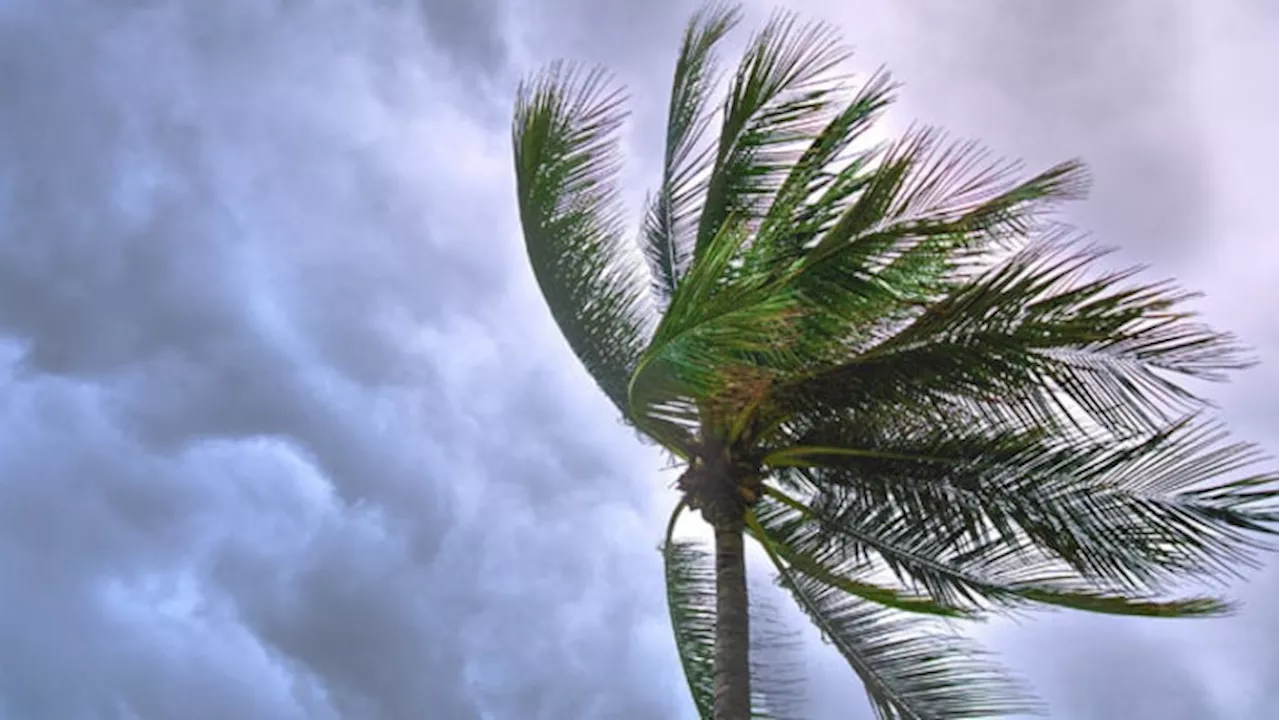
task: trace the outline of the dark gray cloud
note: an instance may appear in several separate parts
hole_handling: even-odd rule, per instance
[[[504,70],[509,58],[505,37],[506,3],[499,0],[417,0],[424,28],[432,46],[441,49],[454,61],[451,68],[462,73],[469,80],[496,75]]]
[[[504,52],[493,9],[401,3],[147,3],[10,4],[0,14],[0,405],[0,718],[459,718],[670,717],[680,697],[662,617],[655,524],[643,489],[653,457],[607,419],[607,403],[588,392],[536,300],[513,229],[505,140],[483,124],[506,99]],[[497,95],[476,91],[479,76],[495,84]]]

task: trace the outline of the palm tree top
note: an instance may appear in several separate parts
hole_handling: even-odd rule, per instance
[[[637,253],[617,197],[624,96],[603,70],[557,62],[520,87],[513,126],[518,201],[529,258],[547,304],[570,345],[625,420],[686,464],[676,514],[692,506],[716,529],[743,532],[761,546],[785,588],[860,676],[878,713],[885,718],[988,717],[1028,710],[1025,693],[962,640],[933,631],[937,617],[972,617],[1039,604],[1118,614],[1185,617],[1221,614],[1228,606],[1212,597],[1170,598],[1187,580],[1223,581],[1247,567],[1275,529],[1275,475],[1253,472],[1259,452],[1229,439],[1185,380],[1218,380],[1251,362],[1234,338],[1198,323],[1174,283],[1141,281],[1136,271],[1099,271],[1100,251],[1053,217],[1057,204],[1083,196],[1088,176],[1076,161],[1033,174],[929,127],[912,127],[893,142],[868,143],[866,133],[891,104],[896,88],[882,71],[857,84],[841,71],[850,55],[831,27],[779,12],[752,38],[735,71],[722,79],[715,49],[742,17],[736,6],[713,4],[694,14],[683,36],[671,89],[660,184],[646,205]],[[697,707],[710,717],[716,612],[706,555],[668,535],[665,547],[673,625]],[[759,695],[755,711],[767,715],[770,700]]]

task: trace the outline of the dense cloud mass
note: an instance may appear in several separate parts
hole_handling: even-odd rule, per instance
[[[653,458],[614,424],[559,345],[533,294],[513,228],[504,136],[481,121],[491,97],[466,97],[450,66],[500,81],[502,41],[476,5],[430,6],[232,2],[82,4],[59,11],[9,6],[0,22],[0,328],[5,333],[0,468],[0,716],[16,718],[675,717],[677,676],[659,620],[659,566],[646,509]]]
[[[560,55],[612,65],[634,95],[627,197],[639,198],[652,178],[674,45],[691,4],[432,0],[0,2],[0,606],[0,720],[223,718],[548,718],[678,718],[691,716],[666,622],[657,544],[669,496],[658,455],[623,428],[559,338],[527,269],[515,222],[506,120],[515,79],[536,64]],[[837,22],[859,49],[860,68],[887,63],[907,85],[894,124],[919,116],[1040,164],[1079,154],[1095,167],[1095,197],[1072,217],[1133,259],[1209,292],[1208,316],[1259,348],[1261,365],[1215,393],[1236,433],[1276,451],[1275,11],[1242,3],[1171,7],[1158,2],[811,3],[796,7]],[[1271,718],[1277,714],[1276,571],[1272,564],[1232,590],[1247,603],[1238,618],[1171,625],[1053,614],[1023,625],[983,631],[1066,718]],[[848,672],[814,639],[807,659],[812,718],[870,717]]]

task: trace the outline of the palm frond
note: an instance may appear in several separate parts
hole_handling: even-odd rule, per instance
[[[926,304],[942,300],[961,278],[964,266],[1022,228],[1031,226],[1053,202],[1078,194],[1082,181],[1078,167],[1068,163],[1026,180],[1011,179],[1017,166],[990,162],[975,144],[943,145],[935,132],[923,130],[883,152],[865,149],[845,158],[844,152],[890,100],[891,87],[886,76],[877,75],[845,106],[794,160],[750,241],[727,235],[733,247],[708,249],[708,256],[723,257],[734,272],[715,278],[719,286],[770,281],[776,289],[771,297],[788,296],[787,333],[776,338],[770,355],[754,358],[778,376],[836,365],[884,330],[919,314]],[[868,169],[875,156],[883,155],[875,169]],[[738,220],[750,233],[750,222]]]
[[[913,242],[925,237],[944,236],[963,249],[980,249],[1025,235],[1060,201],[1082,197],[1087,184],[1082,165],[1070,161],[1026,179],[1019,180],[1020,164],[995,159],[983,147],[972,141],[948,141],[936,128],[920,127],[912,129],[888,149],[868,180],[866,188],[847,208],[805,259],[810,267],[827,261],[834,254],[849,253],[866,259],[904,242]]]
[[[695,708],[701,718],[711,720],[714,703],[714,657],[716,618],[714,556],[697,541],[673,539],[675,521],[685,507],[682,502],[672,514],[663,548],[669,611],[677,649]],[[798,644],[795,635],[787,631],[775,609],[766,602],[759,591],[751,594],[751,632],[752,718],[758,720],[783,720],[796,716],[802,698],[798,673],[800,669],[793,656]]]
[[[926,596],[913,596],[898,589],[875,584],[859,578],[868,568],[868,564],[850,561],[848,557],[838,557],[820,542],[816,542],[811,528],[796,522],[780,521],[776,514],[759,514],[755,517],[759,524],[750,527],[751,535],[769,553],[777,556],[796,572],[857,597],[897,610],[943,617],[965,617],[969,615],[963,611],[937,602]]]
[[[1255,447],[1226,441],[1220,426],[1189,418],[1147,435],[1121,442],[1109,437],[998,432],[938,426],[892,433],[865,425],[838,423],[810,429],[796,441],[811,479],[816,508],[854,528],[858,517],[872,529],[901,540],[931,536],[933,558],[963,558],[974,567],[1001,570],[1006,559],[1026,559],[1030,574],[1008,578],[1046,601],[1055,590],[1065,605],[1071,593],[1097,593],[1077,600],[1101,610],[1107,596],[1122,595],[1153,604],[1175,581],[1227,579],[1253,564],[1252,552],[1264,547],[1258,536],[1275,533],[1275,476],[1240,473],[1261,459]],[[1211,612],[1213,608],[1196,600],[1182,610]],[[786,464],[799,465],[795,452],[781,456]],[[929,576],[917,573],[915,578],[929,585]],[[936,581],[930,588],[948,598]],[[1140,609],[1111,605],[1119,612]],[[1052,561],[1052,573],[1039,561]]]
[[[727,222],[748,222],[752,227],[766,209],[794,163],[831,118],[839,85],[828,75],[849,56],[832,28],[822,23],[801,23],[795,14],[780,12],[753,38],[733,77],[724,108],[720,136],[698,226],[695,256],[701,255]]]
[[[828,318],[828,326],[820,329],[836,351],[864,347],[881,332],[921,313],[921,308],[944,297],[981,258],[1002,247],[1015,247],[1056,202],[1081,195],[1084,183],[1082,169],[1070,162],[1024,180],[1017,180],[1018,165],[994,160],[976,143],[944,143],[940,134],[927,128],[911,132],[885,152],[877,167],[865,176],[862,189],[805,254],[792,283],[807,301],[809,313]]]
[[[692,265],[672,299],[632,377],[629,395],[634,415],[669,418],[673,421],[708,422],[709,402],[768,384],[781,368],[794,367],[801,357],[796,346],[785,341],[792,333],[792,320],[796,313],[796,300],[787,288],[763,276],[728,278],[735,270],[732,261],[739,245],[747,236],[744,225],[725,225],[713,247]]]
[[[1104,253],[1096,248],[1077,248],[1068,235],[1052,235],[1035,242],[973,279],[956,284],[945,296],[927,304],[891,331],[850,348],[848,359],[773,390],[780,406],[808,412],[823,408],[876,415],[883,408],[953,417],[957,409],[1016,427],[1052,427],[1079,423],[1082,417],[1121,436],[1164,426],[1174,418],[1202,408],[1204,403],[1174,381],[1179,376],[1219,380],[1225,371],[1249,365],[1232,336],[1213,331],[1193,321],[1191,314],[1179,308],[1190,296],[1165,283],[1137,285],[1127,283],[1134,271],[1115,272],[1091,280],[1081,273]]]
[[[853,195],[865,187],[871,174],[865,170],[877,154],[874,148],[852,149],[855,143],[892,102],[894,87],[885,71],[877,71],[812,140],[788,171],[757,231],[752,250],[758,257],[750,261],[756,265],[769,268],[776,272],[801,256],[803,249],[831,225]]]
[[[918,615],[904,614],[872,603],[797,571],[766,546],[766,551],[779,574],[781,581],[826,640],[836,648],[862,681],[878,717],[884,719],[982,718],[1038,711],[1023,689],[973,646],[958,635]],[[748,520],[763,534],[757,519]]]
[[[800,349],[779,341],[789,330],[796,313],[794,295],[776,280],[745,266],[742,258],[775,190],[784,184],[794,159],[800,157],[837,113],[838,84],[824,77],[846,56],[833,31],[823,24],[800,24],[793,14],[780,13],[754,38],[731,83],[724,109],[720,136],[706,184],[704,201],[698,223],[693,261],[678,286],[632,381],[633,411],[680,422],[694,416],[699,402],[742,385],[757,386],[780,368],[794,366],[801,355]]]
[[[736,6],[710,3],[694,14],[687,26],[676,65],[669,107],[661,186],[646,215],[644,231],[644,248],[653,278],[653,292],[658,301],[666,303],[674,292],[692,256],[698,219],[714,154],[714,145],[702,142],[711,119],[710,96],[717,79],[715,47],[738,22],[741,14]]]
[[[790,533],[789,543],[812,554],[829,556],[832,562],[888,571],[905,587],[928,595],[947,608],[963,608],[973,612],[1013,609],[1031,603],[1109,614],[1157,617],[1199,617],[1223,615],[1230,607],[1214,598],[1200,597],[1170,600],[1101,591],[1032,546],[1016,546],[994,539],[980,545],[960,545],[954,539],[932,533],[889,511],[869,514],[844,511],[828,502],[823,505],[809,505],[771,486],[757,509],[762,527],[775,534]]]
[[[716,616],[714,562],[710,554],[696,542],[667,539],[663,547],[668,607],[678,653],[696,710],[700,718],[711,718],[714,705],[714,681],[713,666]]]
[[[568,343],[596,381],[628,420],[627,383],[647,339],[646,319],[641,301],[644,284],[635,267],[627,258],[616,186],[619,156],[616,136],[624,117],[621,94],[602,71],[556,63],[519,87],[512,131],[520,217],[530,261],[546,302]]]

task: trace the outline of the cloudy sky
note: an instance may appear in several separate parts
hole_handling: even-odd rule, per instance
[[[627,195],[639,198],[653,178],[673,49],[692,4],[683,0],[275,0],[0,0],[0,608],[0,720],[295,718],[393,720],[691,718],[665,619],[657,542],[670,499],[655,455],[624,429],[563,345],[535,290],[515,223],[506,121],[519,75],[558,55],[611,65],[633,91]],[[1261,365],[1212,392],[1237,435],[1277,451],[1277,15],[1274,3],[1146,0],[806,1],[793,6],[841,25],[865,71],[885,63],[906,86],[891,126],[920,118],[1039,165],[1078,155],[1093,165],[1094,195],[1070,216],[1133,260],[1209,293],[1200,306],[1211,320],[1257,347]],[[1269,720],[1277,715],[1277,572],[1275,562],[1231,590],[1247,604],[1234,619],[1167,624],[1053,614],[982,632],[1064,718]],[[869,718],[858,686],[822,645],[810,639],[805,651],[811,718]]]

